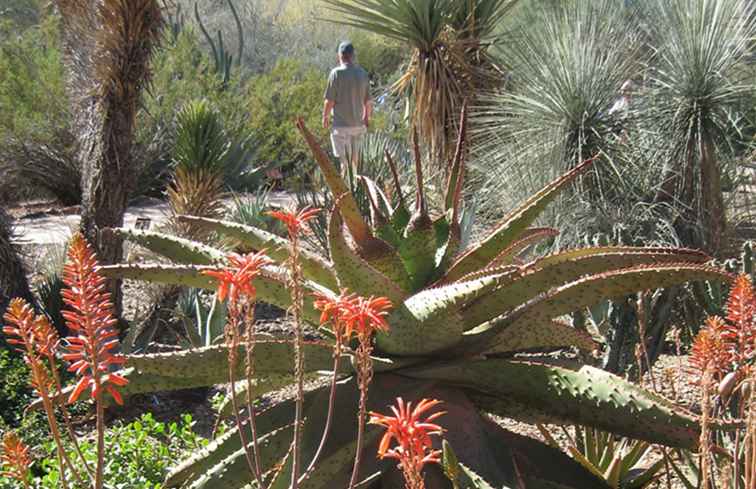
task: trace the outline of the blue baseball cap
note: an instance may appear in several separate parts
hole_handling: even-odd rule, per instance
[[[345,40],[340,43],[338,47],[338,53],[342,55],[352,55],[354,52],[354,48],[351,42],[352,41]]]

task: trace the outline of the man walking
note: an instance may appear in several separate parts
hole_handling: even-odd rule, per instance
[[[372,109],[372,105],[369,95],[369,78],[366,71],[354,63],[355,54],[353,45],[348,41],[343,41],[338,48],[338,56],[339,66],[333,69],[329,76],[325,96],[323,115],[323,127],[327,129],[331,126],[331,139],[334,154],[341,160],[342,172],[346,172],[348,164],[351,164],[353,171],[356,164],[356,155],[359,144],[368,127]]]

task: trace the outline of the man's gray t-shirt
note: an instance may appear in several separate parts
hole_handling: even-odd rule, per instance
[[[330,73],[324,98],[335,102],[333,113],[333,128],[354,127],[362,127],[363,105],[369,95],[369,78],[367,72],[362,68],[353,64],[347,64],[334,68]]]

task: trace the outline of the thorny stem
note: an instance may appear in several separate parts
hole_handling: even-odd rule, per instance
[[[290,275],[293,302],[292,308],[295,330],[295,365],[296,387],[295,419],[292,462],[292,468],[291,489],[297,489],[299,482],[300,464],[300,448],[303,412],[304,388],[304,365],[302,319],[303,299],[303,278],[299,256],[300,252],[299,236],[295,233],[291,233]]]
[[[359,334],[359,346],[356,353],[357,357],[357,365],[360,394],[358,417],[358,431],[354,464],[349,486],[349,489],[353,489],[357,481],[361,460],[361,456],[364,433],[365,418],[367,410],[366,407],[368,392],[368,388],[373,376],[371,355],[372,351],[371,339],[368,334]]]
[[[256,425],[256,414],[253,402],[253,390],[254,364],[252,356],[255,343],[255,329],[254,304],[248,304],[245,308],[246,344],[245,343],[246,355],[246,372],[247,390],[246,397],[249,422],[252,434],[252,440],[255,469],[254,473],[260,488],[264,487],[262,476]]]
[[[238,346],[238,313],[233,304],[231,307],[229,322],[226,328],[226,344],[228,345],[229,379],[231,395],[232,407],[237,428],[242,445],[245,449],[245,456],[251,473],[256,474],[255,466],[251,454],[249,453],[247,440],[244,431],[236,395],[235,371],[236,357]]]
[[[334,364],[330,390],[328,409],[324,431],[320,443],[312,460],[303,474],[299,479],[300,484],[306,480],[314,469],[319,459],[326,444],[330,431],[335,403],[335,398],[337,378],[340,356],[340,349],[337,344],[336,351],[334,355]]]

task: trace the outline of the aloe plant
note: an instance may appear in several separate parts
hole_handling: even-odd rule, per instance
[[[541,211],[593,163],[588,160],[541,190],[509,214],[486,238],[460,250],[460,206],[464,175],[464,127],[449,165],[443,208],[433,217],[428,207],[419,159],[416,163],[417,185],[413,210],[399,188],[393,203],[378,185],[368,182],[372,213],[364,218],[349,188],[301,120],[298,125],[335,199],[328,231],[330,261],[304,251],[300,257],[307,290],[328,295],[345,288],[364,296],[387,296],[393,303],[389,332],[375,336],[374,379],[368,409],[382,411],[398,395],[410,400],[429,396],[445,402],[445,439],[455,450],[459,463],[494,487],[548,487],[605,488],[606,483],[551,447],[502,429],[483,412],[533,422],[575,423],[674,447],[695,448],[699,436],[697,419],[668,401],[618,377],[595,368],[558,365],[528,353],[570,348],[591,350],[597,347],[590,335],[560,318],[608,298],[694,280],[729,281],[730,274],[705,265],[707,255],[687,249],[619,247],[573,249],[523,262],[523,250],[557,231],[531,227]],[[116,233],[172,260],[173,264],[128,264],[103,267],[105,275],[213,290],[216,284],[201,271],[224,263],[224,253],[208,245],[156,233],[121,229]],[[228,381],[227,346],[217,345],[180,352],[129,356],[123,374],[130,380],[123,393],[185,388]],[[334,416],[339,422],[332,432],[316,470],[301,486],[310,488],[347,487],[355,451],[355,412],[358,390],[350,362],[342,362]],[[238,433],[233,429],[179,465],[168,475],[165,487],[240,488],[252,483]],[[294,401],[284,401],[257,415],[262,462],[266,470],[280,469],[270,487],[285,487],[291,473],[290,447]],[[261,394],[294,377],[291,370],[294,347],[287,339],[260,338],[255,347],[256,394]],[[183,215],[180,220],[232,238],[254,249],[266,249],[273,261],[287,260],[287,240],[243,224]],[[329,390],[325,387],[306,393],[301,451],[305,461],[314,456],[324,424]],[[273,266],[254,281],[258,299],[287,309],[291,299],[280,267]],[[333,349],[328,339],[305,343],[305,375],[331,368]],[[383,487],[396,487],[397,472],[371,455],[363,457],[361,477],[381,479]],[[438,466],[427,471],[427,487],[446,487],[449,483]],[[379,433],[372,427],[367,428],[363,445],[368,454],[374,453]],[[303,318],[317,325],[319,316],[307,294]]]

